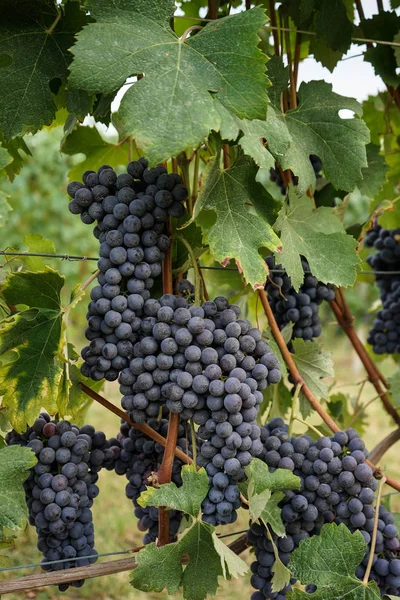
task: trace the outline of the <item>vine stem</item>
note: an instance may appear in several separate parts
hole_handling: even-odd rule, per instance
[[[163,458],[157,475],[159,484],[169,483],[171,480],[172,470],[177,446],[178,432],[180,420],[180,415],[170,412],[168,430]],[[159,516],[158,541],[158,546],[162,546],[170,543],[170,520],[169,511],[161,505],[158,510]],[[172,263],[172,244],[168,247],[163,264],[162,274],[163,290],[163,294],[173,294]],[[167,234],[171,238],[172,232],[170,217],[167,224]]]
[[[60,20],[62,16],[62,12],[63,11],[59,10],[57,15],[55,19],[51,25],[46,31],[47,36],[48,35],[52,35],[53,32]]]
[[[276,56],[280,56],[279,47],[279,41],[277,23],[275,9],[275,4],[274,0],[269,0],[269,15],[271,22],[272,28],[273,26],[272,32],[274,43],[274,52]]]
[[[292,405],[289,423],[289,427],[288,432],[291,437],[292,434],[293,426],[296,419],[296,413],[298,402],[299,395],[302,387],[300,383],[297,385],[293,396]]]
[[[363,584],[367,587],[374,557],[378,527],[379,515],[379,508],[381,503],[382,489],[386,480],[384,476],[380,481],[379,484],[377,499],[375,510],[375,516],[369,557],[367,566],[365,574],[363,580]]]
[[[263,289],[259,289],[258,291],[271,331],[278,346],[292,378],[296,385],[301,384],[301,390],[313,408],[319,415],[332,432],[336,432],[341,430],[332,418],[331,418],[305,383],[299,372],[291,354],[288,349],[280,330],[277,324],[265,292]],[[386,476],[386,483],[400,492],[400,482]],[[380,476],[384,475],[382,471],[375,466],[370,460],[366,461],[373,470],[378,472]]]
[[[354,318],[351,314],[342,291],[341,294],[337,294],[336,299],[330,303],[331,308],[339,324],[346,334],[359,357],[368,375],[369,380],[375,388],[387,413],[391,416],[396,424],[400,427],[400,416],[391,402],[388,395],[382,387],[381,383],[388,387],[387,381],[379,371],[369,355],[365,349],[354,328]],[[343,311],[338,303],[341,302]]]
[[[90,397],[106,408],[108,410],[118,416],[132,427],[140,431],[148,437],[161,445],[165,448],[166,447],[167,439],[162,436],[148,425],[146,424],[138,424],[133,422],[129,417],[127,413],[110,402],[102,396],[90,388],[85,384],[81,382],[79,385],[84,392]],[[194,461],[179,448],[176,448],[175,453],[176,457],[186,464],[190,464]]]
[[[393,444],[400,440],[400,428],[399,428],[390,433],[377,444],[370,453],[369,456],[370,460],[376,463],[380,461],[385,452],[391,448]]]
[[[202,280],[199,269],[197,261],[195,256],[193,250],[188,242],[181,235],[181,240],[188,252],[194,270],[195,280],[195,305],[200,306],[201,302],[200,295],[202,284]]]
[[[323,434],[313,425],[303,420],[296,416],[294,420],[304,425],[315,432],[318,436],[319,437],[323,437]]]

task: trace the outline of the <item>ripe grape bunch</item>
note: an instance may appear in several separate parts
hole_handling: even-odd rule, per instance
[[[281,190],[282,195],[286,195],[287,191],[285,184],[282,178],[281,172],[278,166],[276,164],[275,168],[271,167],[270,170],[270,175],[269,177],[271,181],[276,183],[276,184]],[[322,163],[321,159],[317,156],[312,154],[309,157],[312,166],[316,177],[318,179],[322,177],[321,173],[322,167]],[[298,178],[292,174],[292,180],[295,186],[298,182]]]
[[[115,472],[119,475],[125,475],[128,481],[126,488],[126,495],[132,502],[135,508],[134,513],[139,520],[138,525],[139,530],[145,532],[142,543],[147,544],[155,541],[158,536],[158,507],[140,507],[137,501],[141,493],[154,482],[154,478],[161,465],[164,453],[164,448],[141,432],[131,427],[123,421],[117,440],[112,441],[121,448],[115,463]],[[177,446],[191,457],[191,450],[190,431],[186,438],[184,425],[179,424]],[[170,535],[172,541],[176,541],[176,536],[181,523],[182,513],[170,509],[169,513]],[[147,422],[154,430],[160,433],[163,437],[167,437],[168,427],[168,418],[162,418],[161,420],[151,419]],[[178,486],[182,485],[181,473],[182,463],[179,459],[175,459],[172,470],[171,481]],[[167,417],[168,411],[164,409],[163,414]]]
[[[111,470],[114,466],[115,450],[106,439],[104,433],[97,431],[89,424],[80,428],[66,421],[52,422],[48,414],[42,412],[40,416],[22,435],[13,430],[7,434],[6,441],[10,445],[20,445],[30,447],[37,457],[38,463],[31,469],[24,486],[30,524],[35,526],[38,536],[38,549],[43,553],[42,568],[49,571],[86,566],[97,561],[97,553],[94,547],[94,532],[91,509],[94,500],[100,491],[97,486],[98,472],[103,466]],[[72,587],[81,587],[85,580],[71,582]],[[59,584],[60,591],[66,591],[70,584]],[[54,564],[45,563],[59,560],[64,561]]]
[[[108,165],[101,166],[97,172],[87,170],[82,177],[83,183],[75,181],[68,185],[67,190],[70,197],[69,210],[74,214],[80,214],[82,221],[88,224],[97,222],[93,232],[100,243],[98,267],[100,271],[98,285],[93,288],[87,314],[88,324],[85,334],[90,344],[82,349],[82,374],[95,380],[106,379],[110,381],[116,380],[120,371],[127,367],[133,354],[133,346],[139,338],[138,332],[143,312],[144,301],[149,300],[154,281],[161,273],[164,254],[170,244],[170,238],[164,233],[168,216],[179,217],[185,213],[183,202],[187,196],[187,189],[182,185],[180,176],[176,173],[168,174],[164,166],[148,168],[147,159],[141,158],[137,161],[130,162],[126,172],[119,175]]]
[[[319,337],[321,333],[321,328],[318,307],[324,300],[331,302],[335,296],[332,286],[318,281],[310,272],[308,263],[303,257],[302,267],[305,274],[303,283],[297,293],[293,287],[290,278],[281,265],[276,265],[274,257],[270,256],[265,259],[269,269],[283,272],[271,272],[269,276],[265,287],[270,304],[279,328],[283,329],[287,323],[293,323],[292,339],[301,338],[307,341]]]
[[[374,498],[378,484],[372,470],[365,461],[368,454],[364,443],[354,429],[337,432],[333,437],[321,437],[315,442],[307,435],[289,436],[288,427],[279,417],[260,429],[264,449],[262,458],[272,471],[278,468],[288,469],[300,478],[301,486],[299,491],[287,491],[280,505],[282,510],[281,514],[286,532],[286,538],[273,537],[282,562],[288,566],[291,553],[302,540],[319,533],[324,523],[344,523],[352,532],[359,530],[366,541],[366,554],[356,571],[357,578],[364,578],[369,557],[375,517]],[[397,529],[394,524],[394,517],[381,505],[379,511],[378,530],[370,579],[375,580],[383,594],[392,594],[397,596],[400,588],[400,561],[397,557],[400,547]],[[276,599],[284,600],[294,581],[279,593],[272,591],[271,578],[275,557],[272,544],[263,524],[251,523],[247,539],[255,547],[256,560],[252,565],[252,585],[257,591],[252,596],[252,600]],[[309,586],[308,591],[313,592],[316,586]]]
[[[375,277],[379,288],[382,305],[375,318],[367,340],[372,346],[375,353],[380,354],[400,352],[400,228],[388,230],[376,224],[366,235],[365,243],[366,247],[373,247],[379,251],[368,257],[367,261],[376,273]]]
[[[255,422],[264,389],[270,384],[277,383],[281,377],[279,362],[269,346],[262,338],[261,332],[245,319],[241,319],[238,305],[230,305],[226,298],[220,297],[199,306],[189,306],[184,298],[166,294],[158,301],[150,300],[154,316],[142,319],[142,340],[134,345],[134,357],[127,368],[119,376],[122,405],[133,421],[141,423],[157,415],[162,405],[185,420],[192,419],[198,427],[199,449],[197,460],[199,466],[205,467],[213,487],[203,505],[203,520],[214,525],[232,522],[237,518],[235,510],[240,504],[237,482],[244,479],[244,467],[250,463],[252,456],[258,456],[262,451],[259,429]]]

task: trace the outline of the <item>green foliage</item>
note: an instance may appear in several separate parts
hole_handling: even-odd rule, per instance
[[[33,451],[29,448],[16,445],[0,449],[0,529],[6,527],[13,530],[22,528],[27,519],[28,511],[25,500],[25,493],[22,485],[28,476],[28,470],[36,464],[37,460]]]
[[[260,247],[268,248],[273,251],[280,247],[280,242],[269,223],[263,218],[263,212],[272,199],[262,186],[255,181],[256,165],[247,157],[240,154],[228,170],[220,169],[219,154],[208,169],[205,181],[195,206],[194,217],[201,226],[214,257],[225,266],[231,258],[235,259],[239,271],[243,273],[244,279],[255,288],[264,286],[267,273],[266,266],[258,251]],[[213,211],[216,215],[213,220],[205,211]],[[250,211],[247,205],[251,206],[254,210]]]
[[[320,534],[303,541],[291,556],[289,567],[293,574],[303,584],[312,584],[317,585],[317,591],[310,596],[304,592],[297,589],[287,595],[290,600],[305,600],[309,597],[315,600],[341,600],[345,598],[353,600],[374,600],[381,598],[378,587],[374,581],[364,584],[354,575],[356,568],[363,559],[365,551],[365,542],[359,530],[352,534],[345,525],[326,524],[322,528]]]
[[[0,26],[0,53],[5,61],[2,65],[2,85],[0,93],[0,101],[2,108],[0,119],[0,131],[6,139],[29,132],[34,132],[51,123],[56,115],[56,105],[50,88],[65,83],[67,78],[67,71],[71,56],[67,51],[73,43],[75,32],[80,29],[87,19],[78,2],[69,2],[63,7],[57,7],[52,0],[7,0],[2,6],[2,20]]]
[[[287,203],[283,205],[274,227],[280,234],[282,242],[282,251],[279,255],[279,260],[282,264],[291,278],[293,287],[297,290],[302,283],[304,275],[301,265],[301,255],[307,259],[312,273],[321,281],[346,287],[354,283],[359,259],[356,253],[357,244],[353,237],[347,235],[342,224],[331,208],[323,207],[314,210],[312,201],[308,196],[297,197],[294,188],[291,189]]]
[[[328,2],[321,2],[316,17],[316,30],[317,38],[321,38],[331,50],[344,53],[350,48],[352,29],[352,24],[348,17],[346,7],[342,0],[331,0]]]
[[[197,470],[195,465],[184,465],[181,472],[182,480],[182,485],[178,488],[175,483],[162,484],[159,488],[149,487],[139,497],[138,502],[142,507],[151,506],[163,506],[183,512],[193,517],[197,517],[198,513],[200,512],[201,504],[207,494],[209,487],[208,477],[204,468]]]
[[[72,50],[74,56],[70,80],[72,85],[92,92],[111,93],[120,87],[128,77],[142,73],[146,76],[132,86],[124,96],[117,116],[118,128],[122,137],[133,135],[141,148],[152,163],[163,160],[184,150],[189,146],[197,146],[212,129],[218,130],[220,121],[211,92],[229,111],[241,118],[262,117],[266,110],[267,100],[266,92],[267,80],[264,73],[265,58],[257,48],[257,30],[266,22],[263,10],[259,8],[206,25],[200,33],[185,40],[179,39],[169,27],[175,4],[169,0],[138,0],[128,7],[120,0],[111,9],[107,0],[88,3],[96,22],[84,28]],[[240,52],[234,51],[239,30],[240,34]]]

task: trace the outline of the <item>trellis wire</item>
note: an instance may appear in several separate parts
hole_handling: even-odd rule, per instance
[[[98,261],[100,257],[74,256],[76,255],[60,254],[36,253],[0,251],[0,256],[6,256],[21,257],[25,256],[30,257],[37,257],[59,259],[71,261]],[[384,271],[362,270],[358,274],[366,274],[385,275],[389,276],[396,275],[400,275],[400,271]],[[237,269],[232,267],[225,267],[205,266],[201,265],[200,268],[206,270],[231,271],[237,271]],[[269,272],[283,274],[287,272],[283,269],[269,269]],[[312,274],[312,272],[308,270],[303,272],[307,274]],[[0,267],[4,265],[0,265]]]

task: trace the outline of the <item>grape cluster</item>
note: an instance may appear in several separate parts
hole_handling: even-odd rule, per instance
[[[160,466],[162,461],[164,450],[162,446],[148,438],[145,434],[131,427],[123,421],[117,440],[112,441],[120,446],[120,451],[115,462],[115,470],[118,475],[125,475],[128,481],[126,488],[126,495],[132,502],[135,508],[134,513],[139,520],[138,526],[140,531],[147,532],[143,538],[143,543],[147,544],[155,541],[158,535],[158,507],[142,507],[137,503],[137,499],[147,486],[154,482],[154,477]],[[191,456],[191,448],[190,431],[185,432],[185,427],[180,423],[178,433],[177,446]],[[175,541],[182,517],[182,513],[170,509],[170,532],[171,540]],[[163,437],[167,437],[168,427],[168,421],[165,417],[160,420],[151,419],[147,422],[154,430],[160,433]],[[179,487],[182,483],[181,474],[182,462],[176,458],[173,465],[171,481]],[[163,410],[165,416],[167,411]]]
[[[262,338],[261,332],[244,319],[240,319],[240,309],[221,296],[200,306],[190,306],[182,296],[164,295],[158,301],[150,299],[153,315],[142,320],[141,340],[134,345],[134,357],[127,368],[119,376],[122,405],[133,421],[141,423],[157,415],[163,405],[171,412],[179,414],[184,421],[192,418],[199,427],[198,432],[200,446],[197,461],[199,466],[205,467],[213,486],[203,507],[203,519],[213,525],[236,521],[236,509],[240,504],[236,483],[244,478],[244,467],[250,463],[252,457],[261,454],[260,431],[255,422],[259,405],[263,398],[262,391],[270,384],[277,383],[281,377],[279,362],[269,346]]]
[[[293,323],[292,339],[301,338],[307,341],[320,336],[321,328],[318,307],[324,300],[331,302],[335,296],[332,286],[318,281],[310,272],[308,263],[303,257],[302,267],[305,274],[304,281],[297,293],[293,287],[290,278],[281,265],[276,265],[274,257],[270,256],[265,259],[269,269],[282,272],[271,272],[269,276],[265,287],[271,307],[280,330],[288,323]]]
[[[375,318],[367,340],[372,346],[375,354],[393,353],[400,352],[400,228],[388,230],[376,224],[366,235],[365,242],[366,247],[374,247],[378,252],[368,257],[367,261],[376,273],[376,281],[379,288],[382,305]]]
[[[113,468],[115,457],[114,451],[102,432],[96,430],[89,424],[80,428],[66,421],[53,422],[46,413],[42,413],[38,419],[22,434],[12,431],[7,434],[6,441],[9,445],[17,444],[30,447],[37,457],[38,463],[32,468],[24,485],[30,524],[35,526],[38,534],[38,549],[43,553],[42,568],[49,571],[85,566],[96,562],[97,553],[94,549],[94,532],[91,509],[94,498],[100,493],[96,483],[98,479],[98,472],[102,467]],[[81,587],[85,580],[78,580],[70,584],[75,587]],[[64,591],[70,587],[68,583],[59,585],[60,591]],[[48,565],[44,563],[64,559],[64,562]]]
[[[116,380],[120,371],[127,367],[133,354],[133,345],[138,341],[141,318],[145,316],[144,303],[148,300],[156,278],[161,274],[164,255],[170,244],[170,239],[164,232],[168,216],[179,217],[185,213],[183,202],[187,196],[187,190],[182,184],[180,176],[176,173],[168,174],[164,166],[148,168],[148,160],[141,158],[128,164],[127,173],[118,174],[108,165],[101,166],[97,172],[87,170],[82,177],[83,183],[74,181],[68,185],[67,190],[70,197],[69,210],[75,214],[80,214],[83,223],[91,224],[97,221],[93,233],[100,243],[100,251],[98,285],[93,288],[87,314],[88,324],[85,334],[90,344],[82,349],[82,374],[95,380],[106,379],[110,381]]]
[[[286,195],[287,190],[284,182],[282,178],[281,172],[278,166],[276,164],[275,168],[271,167],[270,170],[270,180],[275,183],[281,190],[282,195]],[[309,157],[311,163],[315,174],[317,179],[321,178],[322,162],[318,156],[311,154]],[[294,185],[298,185],[298,177],[292,174],[292,180]]]
[[[307,435],[297,437],[289,435],[288,428],[281,419],[275,418],[267,425],[261,428],[261,438],[264,446],[263,459],[272,471],[278,468],[288,469],[300,478],[301,486],[299,491],[286,491],[280,506],[286,533],[286,538],[272,537],[278,548],[280,558],[286,566],[289,562],[291,553],[303,539],[319,533],[323,524],[328,522],[343,523],[352,531],[359,530],[363,536],[367,545],[366,554],[356,573],[359,578],[363,578],[368,561],[375,515],[374,494],[378,486],[372,470],[365,461],[368,454],[364,443],[354,429],[337,432],[333,437],[322,437],[315,442]],[[397,595],[400,584],[400,562],[397,558],[400,546],[393,516],[382,505],[379,510],[378,532],[373,565],[370,578],[376,581],[382,593]],[[274,599],[283,600],[291,587],[274,594],[271,587],[271,569],[275,561],[272,544],[263,525],[252,523],[248,532],[248,540],[255,547],[256,559],[252,566],[252,584],[258,591],[252,595],[252,600]],[[310,592],[316,588],[310,585]]]

